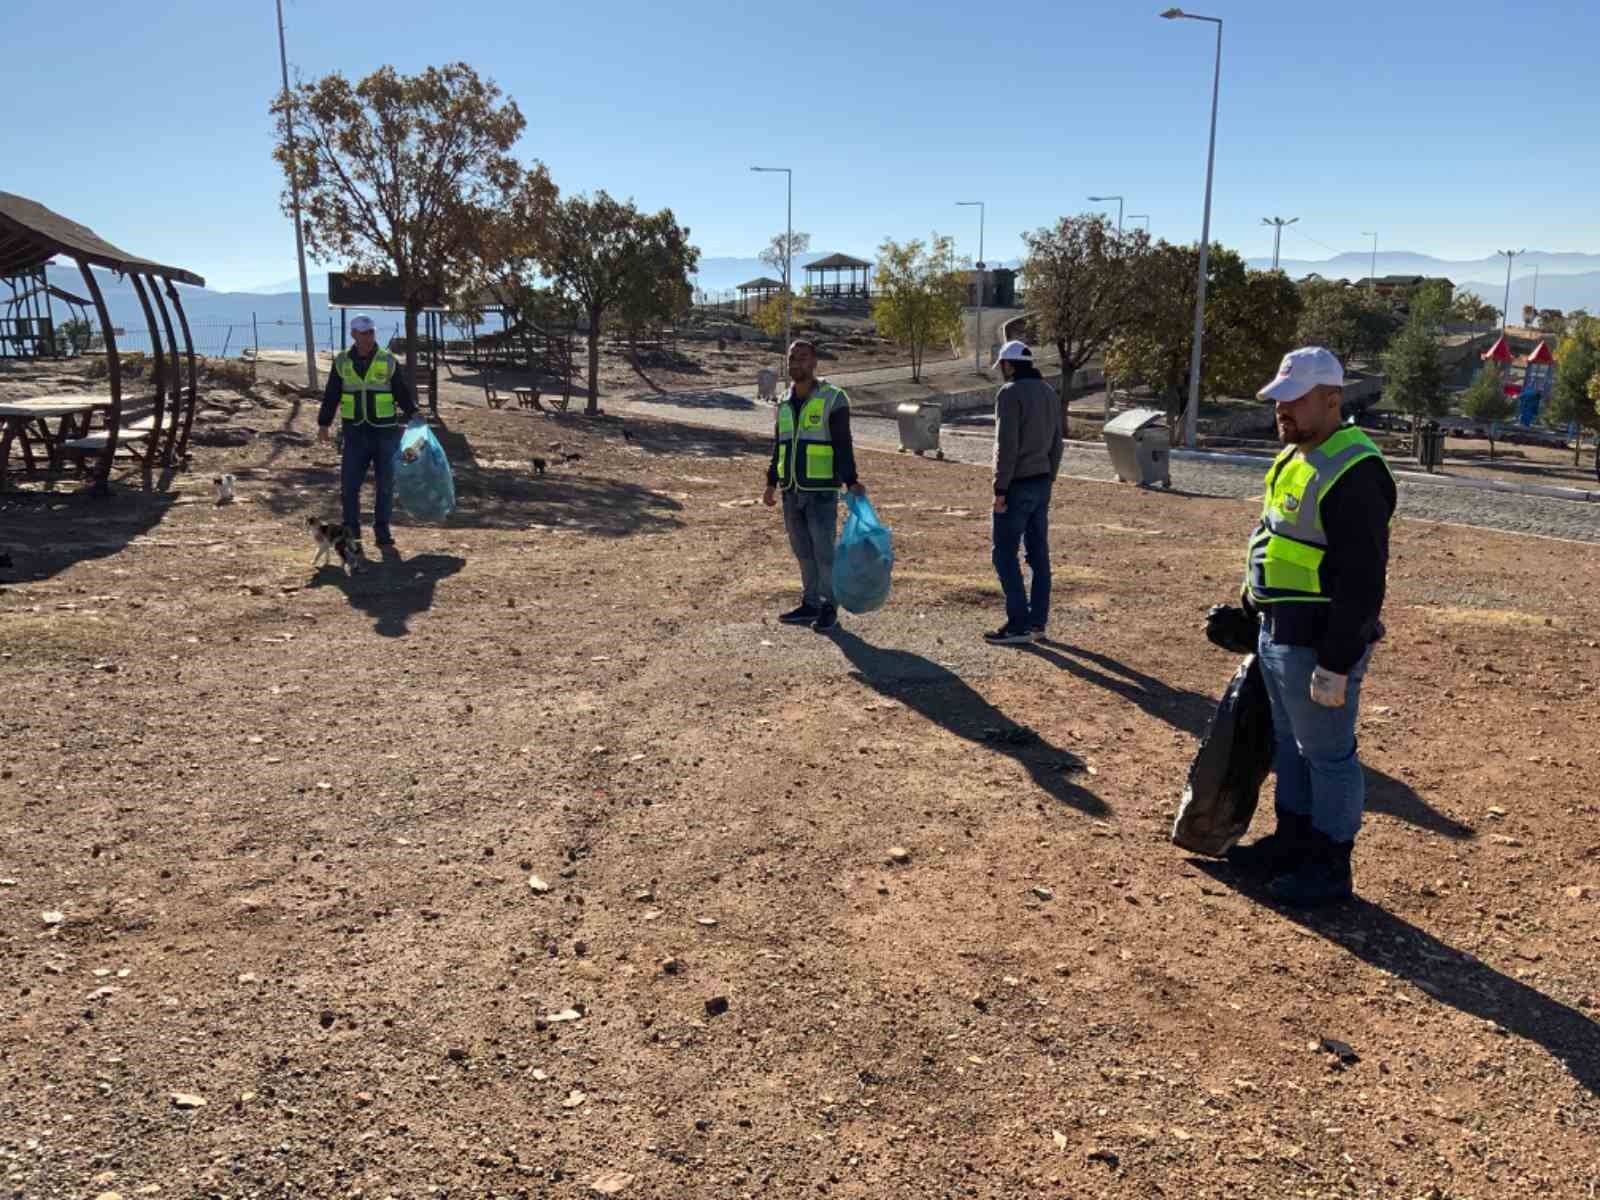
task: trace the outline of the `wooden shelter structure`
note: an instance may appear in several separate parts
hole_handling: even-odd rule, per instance
[[[870,277],[872,263],[843,254],[833,254],[804,266],[809,294],[819,297],[851,297],[870,298]],[[840,277],[846,272],[850,273],[847,281]],[[817,276],[817,283],[812,282],[813,273]],[[827,278],[831,272],[832,283]]]
[[[396,277],[347,271],[328,273],[328,306],[340,311],[340,346],[349,344],[348,320],[351,309],[363,313],[382,311],[406,313],[408,297]],[[419,409],[425,400],[431,415],[437,416],[438,366],[443,343],[443,328],[447,305],[443,286],[431,285],[424,288],[421,297],[418,357],[420,378],[409,380],[417,395]]]
[[[782,281],[766,277],[758,277],[736,286],[740,297],[740,314],[748,316],[750,312],[750,299],[754,296],[755,306],[758,311],[772,295],[784,293],[784,285]]]
[[[4,477],[13,445],[17,446],[30,475],[42,469],[54,473],[70,458],[83,470],[93,460],[93,492],[106,495],[111,468],[119,450],[149,470],[159,463],[164,470],[185,461],[198,395],[197,365],[189,326],[176,283],[204,286],[204,279],[189,271],[131,255],[99,237],[91,230],[27,198],[0,191],[0,277],[39,271],[56,256],[76,263],[99,321],[107,369],[109,394],[51,395],[0,404],[0,483]],[[143,310],[152,339],[150,381],[154,392],[133,397],[126,392],[114,325],[92,267],[101,267],[128,278]]]

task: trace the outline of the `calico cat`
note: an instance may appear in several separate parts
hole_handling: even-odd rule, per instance
[[[306,516],[305,527],[317,544],[317,552],[312,565],[316,568],[328,563],[333,555],[337,555],[348,576],[358,569],[360,560],[358,543],[351,539],[343,526],[322,521],[314,516]]]
[[[236,477],[231,474],[224,474],[213,478],[216,505],[222,505],[231,504],[235,498]]]

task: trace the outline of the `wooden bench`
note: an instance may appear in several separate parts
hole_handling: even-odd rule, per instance
[[[69,439],[62,444],[64,450],[78,454],[87,454],[103,452],[110,438],[109,431],[99,430],[80,437]],[[150,415],[125,424],[118,430],[118,444],[140,442],[149,438],[155,430],[154,416]]]

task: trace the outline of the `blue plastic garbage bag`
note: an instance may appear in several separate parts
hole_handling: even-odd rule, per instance
[[[439,521],[455,508],[455,494],[451,470],[443,448],[430,428],[420,421],[405,428],[395,460],[395,496],[408,513],[418,520]]]
[[[840,539],[835,549],[833,576],[833,594],[836,602],[850,612],[858,614],[871,612],[883,606],[889,595],[894,557],[889,530],[880,522],[872,505],[864,496],[847,493],[848,513]]]

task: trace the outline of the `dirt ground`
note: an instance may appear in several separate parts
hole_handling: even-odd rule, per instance
[[[206,446],[173,494],[0,496],[0,666],[6,733],[0,779],[0,1176],[11,1196],[589,1197],[1592,1197],[1600,1177],[1600,811],[1595,792],[1600,571],[1592,547],[1398,521],[1384,642],[1366,688],[1361,738],[1372,793],[1356,860],[1359,903],[1324,916],[1291,916],[1223,867],[1179,853],[1167,838],[1188,763],[1234,661],[1199,636],[1204,608],[1234,592],[1251,505],[1063,479],[1054,501],[1056,596],[1048,644],[998,651],[977,640],[998,618],[983,469],[866,452],[861,469],[899,555],[891,604],[827,637],[774,622],[797,588],[779,517],[758,504],[765,445],[707,429],[444,407],[461,509],[440,527],[399,522],[400,556],[353,577],[311,567],[303,515],[336,516],[334,452],[309,444],[310,407],[267,395],[227,420],[273,430],[240,448]],[[225,468],[239,475],[239,503],[214,507],[206,483]],[[1319,1048],[1325,1037],[1353,1048],[1348,1064]]]

